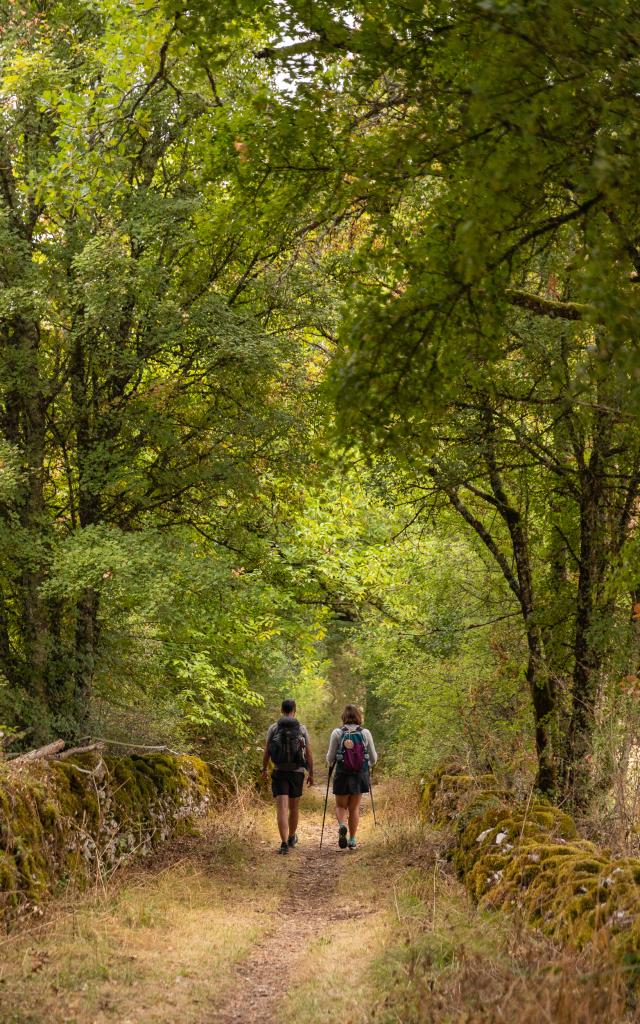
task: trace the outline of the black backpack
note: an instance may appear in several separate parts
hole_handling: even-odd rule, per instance
[[[268,749],[271,760],[278,770],[294,770],[307,767],[306,752],[306,741],[300,723],[296,718],[288,717],[281,717],[269,741]]]

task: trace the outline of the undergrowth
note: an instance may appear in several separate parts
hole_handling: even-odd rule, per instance
[[[620,968],[602,969],[593,955],[564,952],[539,935],[524,929],[512,916],[479,910],[465,901],[462,888],[443,863],[435,861],[430,870],[416,868],[398,885],[396,895],[397,921],[393,940],[374,968],[374,986],[378,994],[371,1016],[379,1024],[478,1024],[539,1024],[544,1021],[556,1024],[627,1024],[637,1019],[627,1004],[624,973]]]

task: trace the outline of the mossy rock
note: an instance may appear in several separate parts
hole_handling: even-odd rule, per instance
[[[423,788],[421,798],[421,810],[431,823],[441,827],[447,827],[453,822],[458,822],[474,812],[472,808],[490,805],[500,800],[502,791],[492,775],[473,776],[469,774],[457,772],[448,765],[438,771],[434,777],[427,782]]]
[[[189,826],[190,818],[206,810],[216,785],[208,767],[196,758],[161,754],[109,757],[93,752],[65,761],[43,762],[0,773],[0,914],[8,918],[22,906],[33,906],[63,885],[86,883],[101,866],[113,867]]]
[[[631,965],[630,980],[640,980],[640,859],[615,857],[588,841],[578,838],[574,820],[567,813],[540,796],[525,804],[517,802],[488,776],[474,779],[462,770],[456,778],[449,765],[444,767],[423,789],[423,812],[433,821],[452,830],[452,862],[474,900],[486,908],[517,910],[528,922],[556,940],[581,948],[590,943],[611,952],[619,962]]]

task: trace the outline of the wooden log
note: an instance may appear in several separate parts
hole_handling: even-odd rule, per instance
[[[12,766],[20,764],[26,764],[31,762],[49,757],[58,753],[65,747],[65,741],[60,739],[44,746],[20,755],[14,758],[9,762]]]

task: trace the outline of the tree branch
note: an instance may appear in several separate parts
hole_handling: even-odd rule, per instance
[[[496,262],[495,266],[510,259],[529,242],[581,217],[602,199],[602,193],[598,192],[587,200],[563,214],[553,217],[527,232],[509,247]]]
[[[289,58],[319,52],[325,52],[333,48],[328,46],[318,35],[310,38],[293,43],[278,47],[266,47],[254,53],[254,56],[259,59],[268,59],[285,60]]]
[[[510,303],[538,316],[544,316],[554,319],[560,319],[574,321],[583,320],[590,308],[587,304],[549,300],[538,295],[517,289],[510,289],[505,293]]]
[[[521,608],[523,604],[520,586],[505,556],[489,532],[481,521],[475,517],[471,511],[461,500],[456,489],[446,484],[440,480],[436,469],[432,468],[429,472],[434,480],[447,496],[449,501],[452,506],[472,528],[480,538],[499,566],[509,587],[518,600]]]

